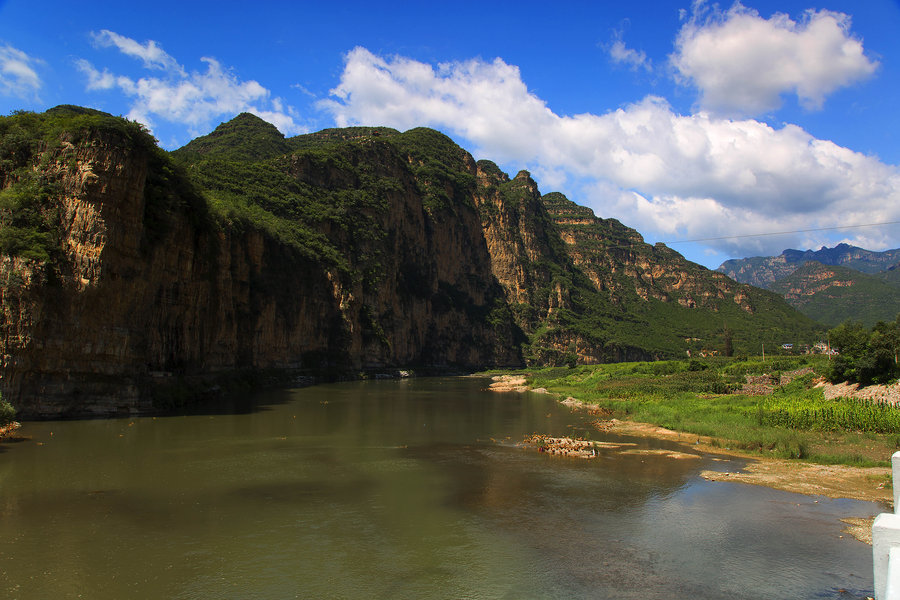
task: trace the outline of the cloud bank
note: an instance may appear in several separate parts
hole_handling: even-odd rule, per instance
[[[606,114],[557,115],[525,86],[518,68],[499,59],[489,62],[476,59],[433,66],[403,57],[380,57],[361,47],[350,51],[339,83],[319,106],[330,112],[339,126],[359,124],[392,126],[401,130],[426,124],[465,139],[478,156],[530,169],[540,180],[545,192],[555,188],[570,194],[574,200],[592,207],[599,216],[613,216],[642,231],[655,232],[661,239],[718,237],[900,220],[900,173],[896,167],[813,136],[793,124],[777,128],[752,119],[724,119],[707,112],[678,115],[664,99],[652,96]],[[720,240],[713,243],[721,251],[751,254],[763,248],[766,239]]]
[[[188,125],[193,135],[204,133],[221,117],[230,118],[241,112],[250,112],[270,122],[286,134],[297,134],[306,131],[295,121],[296,111],[278,98],[272,98],[270,91],[254,80],[242,81],[213,58],[205,57],[200,59],[206,66],[205,72],[187,70],[152,40],[142,44],[107,29],[93,35],[95,43],[100,48],[112,47],[124,54],[141,61],[144,69],[161,72],[161,76],[134,78],[97,69],[88,60],[80,59],[75,65],[87,78],[87,90],[92,91],[104,91],[116,89],[133,99],[127,117],[145,124],[152,129],[154,118]]]
[[[780,107],[783,94],[795,94],[802,105],[810,109],[821,108],[826,96],[838,89],[866,79],[875,72],[878,64],[865,56],[862,42],[851,35],[849,16],[827,10],[807,11],[798,23],[780,12],[767,19],[737,3],[725,13],[700,1],[695,2],[693,14],[680,31],[670,61],[682,82],[696,86],[700,93],[699,104],[702,109],[730,116],[758,115]]]

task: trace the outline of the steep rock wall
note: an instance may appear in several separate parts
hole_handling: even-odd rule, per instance
[[[64,144],[40,167],[58,179],[60,259],[49,264],[6,257],[0,266],[3,344],[0,382],[3,394],[24,416],[97,414],[152,409],[154,390],[177,379],[226,373],[241,369],[353,369],[383,367],[452,365],[464,367],[518,363],[515,347],[484,321],[497,291],[476,211],[459,202],[443,213],[428,215],[398,157],[385,165],[408,183],[386,197],[387,210],[371,214],[381,234],[368,242],[367,254],[380,258],[376,285],[304,256],[259,230],[218,225],[207,213],[203,202],[187,202],[171,189],[155,195],[147,192],[156,167],[149,153],[113,136],[96,135],[75,145]],[[334,178],[335,171],[317,175],[297,164],[294,175],[301,179]]]

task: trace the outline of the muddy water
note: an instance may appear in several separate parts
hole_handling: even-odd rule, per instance
[[[705,481],[697,476],[702,469],[733,470],[741,466],[706,456],[689,461],[604,450],[596,460],[576,460],[549,456],[515,446],[527,433],[585,434],[584,420],[546,395],[484,392],[485,381],[468,377],[347,383],[263,393],[232,409],[157,418],[27,423],[20,433],[30,440],[0,444],[0,598],[24,598],[666,598],[863,598],[872,588],[871,548],[841,533],[840,517],[873,515],[885,509],[874,504],[795,495],[753,486]],[[594,432],[593,440],[630,441],[651,449],[664,442],[613,438]]]

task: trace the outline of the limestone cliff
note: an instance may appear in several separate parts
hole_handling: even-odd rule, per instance
[[[568,364],[685,356],[686,350],[717,345],[726,318],[739,348],[790,335],[810,335],[816,328],[776,297],[691,264],[669,249],[645,245],[639,234],[612,219],[600,219],[556,193],[543,196],[527,171],[511,179],[488,160],[477,162],[449,138],[430,129],[347,128],[288,138],[255,116],[243,114],[175,152],[164,153],[139,125],[85,108],[61,107],[40,115],[24,113],[0,119],[0,391],[23,415],[96,414],[147,410],[192,398],[237,373],[348,373],[409,367],[471,369],[492,366]]]
[[[445,207],[428,212],[406,167],[409,157],[374,141],[353,148],[353,161],[373,161],[378,171],[396,177],[400,184],[381,191],[376,207],[360,202],[350,208],[365,230],[323,226],[323,233],[335,246],[347,249],[341,262],[311,256],[251,223],[215,219],[204,200],[159,151],[131,142],[113,128],[89,127],[74,144],[64,139],[45,144],[4,177],[9,184],[28,171],[55,182],[53,230],[58,241],[51,261],[34,261],[4,255],[2,269],[3,393],[24,415],[105,413],[151,407],[159,383],[244,369],[354,369],[412,366],[481,366],[519,364],[511,326],[497,327],[486,320],[500,291],[493,279],[476,209],[463,198],[452,196]],[[294,156],[287,159],[290,177],[309,186],[352,191],[366,187],[349,173]]]
[[[568,254],[559,230],[544,204],[536,183],[527,171],[520,171],[512,181],[490,161],[479,161],[478,166],[478,187],[475,199],[481,214],[482,226],[492,261],[493,272],[503,287],[517,324],[530,337],[524,357],[530,364],[595,363],[623,360],[644,360],[656,357],[652,349],[639,345],[621,345],[599,321],[611,311],[619,313],[606,298],[598,298],[585,277]],[[595,322],[585,324],[585,318]]]
[[[701,266],[686,260],[682,256],[661,244],[653,246],[646,244],[638,233],[614,219],[598,219],[590,209],[576,205],[557,192],[543,196],[543,201],[566,244],[566,248],[574,263],[586,273],[597,290],[608,294],[614,302],[621,304],[636,295],[643,300],[653,299],[665,303],[675,303],[686,308],[704,308],[717,313],[726,301],[733,303],[747,313],[752,314],[757,310],[750,298],[755,295],[746,284],[739,284],[719,272],[711,272]]]

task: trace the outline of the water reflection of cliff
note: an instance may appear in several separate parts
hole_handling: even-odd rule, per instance
[[[150,419],[26,423],[29,441],[9,447],[0,464],[0,535],[10,546],[0,557],[0,587],[21,586],[20,598],[72,597],[84,590],[102,590],[105,597],[131,597],[137,588],[147,597],[291,597],[676,598],[773,598],[848,597],[820,593],[837,587],[871,588],[871,550],[853,540],[838,540],[840,506],[757,487],[705,481],[694,475],[712,459],[679,460],[602,450],[594,460],[563,459],[515,446],[526,434],[584,434],[582,418],[547,396],[487,393],[476,379],[424,379],[404,382],[359,382],[267,393],[236,414],[208,414]],[[595,439],[627,441],[645,449],[658,445],[655,441],[595,435]]]

